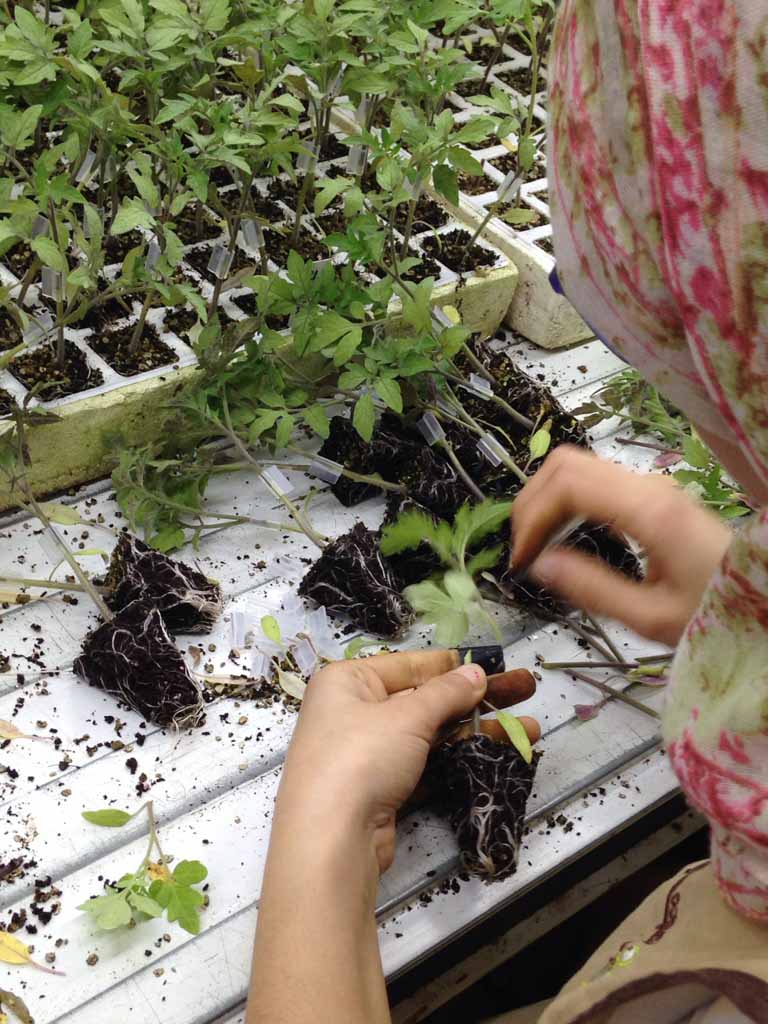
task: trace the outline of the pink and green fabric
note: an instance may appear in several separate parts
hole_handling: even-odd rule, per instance
[[[607,342],[682,409],[696,425],[739,447],[759,479],[768,481],[768,4],[763,0],[562,0],[550,64],[549,139],[550,194],[559,279],[566,295]],[[668,753],[687,795],[712,823],[712,861],[726,900],[745,915],[768,922],[768,512],[763,512],[739,532],[687,630],[676,656],[664,724]]]

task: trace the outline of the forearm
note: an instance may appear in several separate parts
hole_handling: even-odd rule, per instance
[[[390,1019],[379,954],[375,914],[378,871],[371,835],[352,808],[337,805],[332,809],[298,807],[288,794],[280,794],[276,810],[261,897],[246,1024],[304,1024],[332,1021],[336,1024],[388,1024]]]

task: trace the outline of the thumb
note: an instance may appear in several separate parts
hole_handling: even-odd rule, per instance
[[[418,716],[419,721],[430,741],[446,722],[463,717],[472,712],[486,692],[486,676],[484,670],[477,664],[465,664],[449,673],[432,678],[416,689],[412,696],[413,701],[412,708]]]
[[[660,613],[661,595],[648,584],[631,581],[595,558],[575,551],[556,548],[542,553],[528,571],[532,577],[575,607],[599,615],[604,615],[620,621],[643,635],[652,635],[656,632]]]

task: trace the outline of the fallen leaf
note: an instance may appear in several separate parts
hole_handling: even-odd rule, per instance
[[[0,719],[0,740],[27,739],[46,741],[51,740],[52,737],[43,736],[23,733],[11,722]]]
[[[289,696],[301,702],[305,694],[307,684],[298,674],[284,671],[278,667],[278,678],[281,689]]]
[[[580,721],[589,721],[597,716],[604,705],[605,701],[600,701],[592,705],[577,704],[573,706],[574,712]]]
[[[6,1008],[12,1012],[22,1024],[34,1024],[33,1019],[24,1001],[19,997],[8,991],[0,989],[0,1007]],[[0,1017],[0,1023],[4,1020],[8,1021],[7,1015],[3,1014]]]
[[[4,930],[0,930],[0,962],[12,965],[21,965],[28,964],[47,973],[58,975],[62,975],[62,972],[40,963],[32,959],[28,947],[13,935]]]

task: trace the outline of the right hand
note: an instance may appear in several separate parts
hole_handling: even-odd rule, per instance
[[[704,591],[732,539],[732,533],[720,520],[690,499],[680,487],[664,476],[635,474],[574,447],[558,447],[514,501],[512,509],[513,548],[511,566],[516,573],[527,569],[531,576],[578,608],[617,619],[644,636],[674,646],[697,608]],[[594,557],[560,547],[542,551],[551,535],[576,516],[596,524],[607,524],[641,544],[647,556],[647,574],[642,582],[631,581]]]

